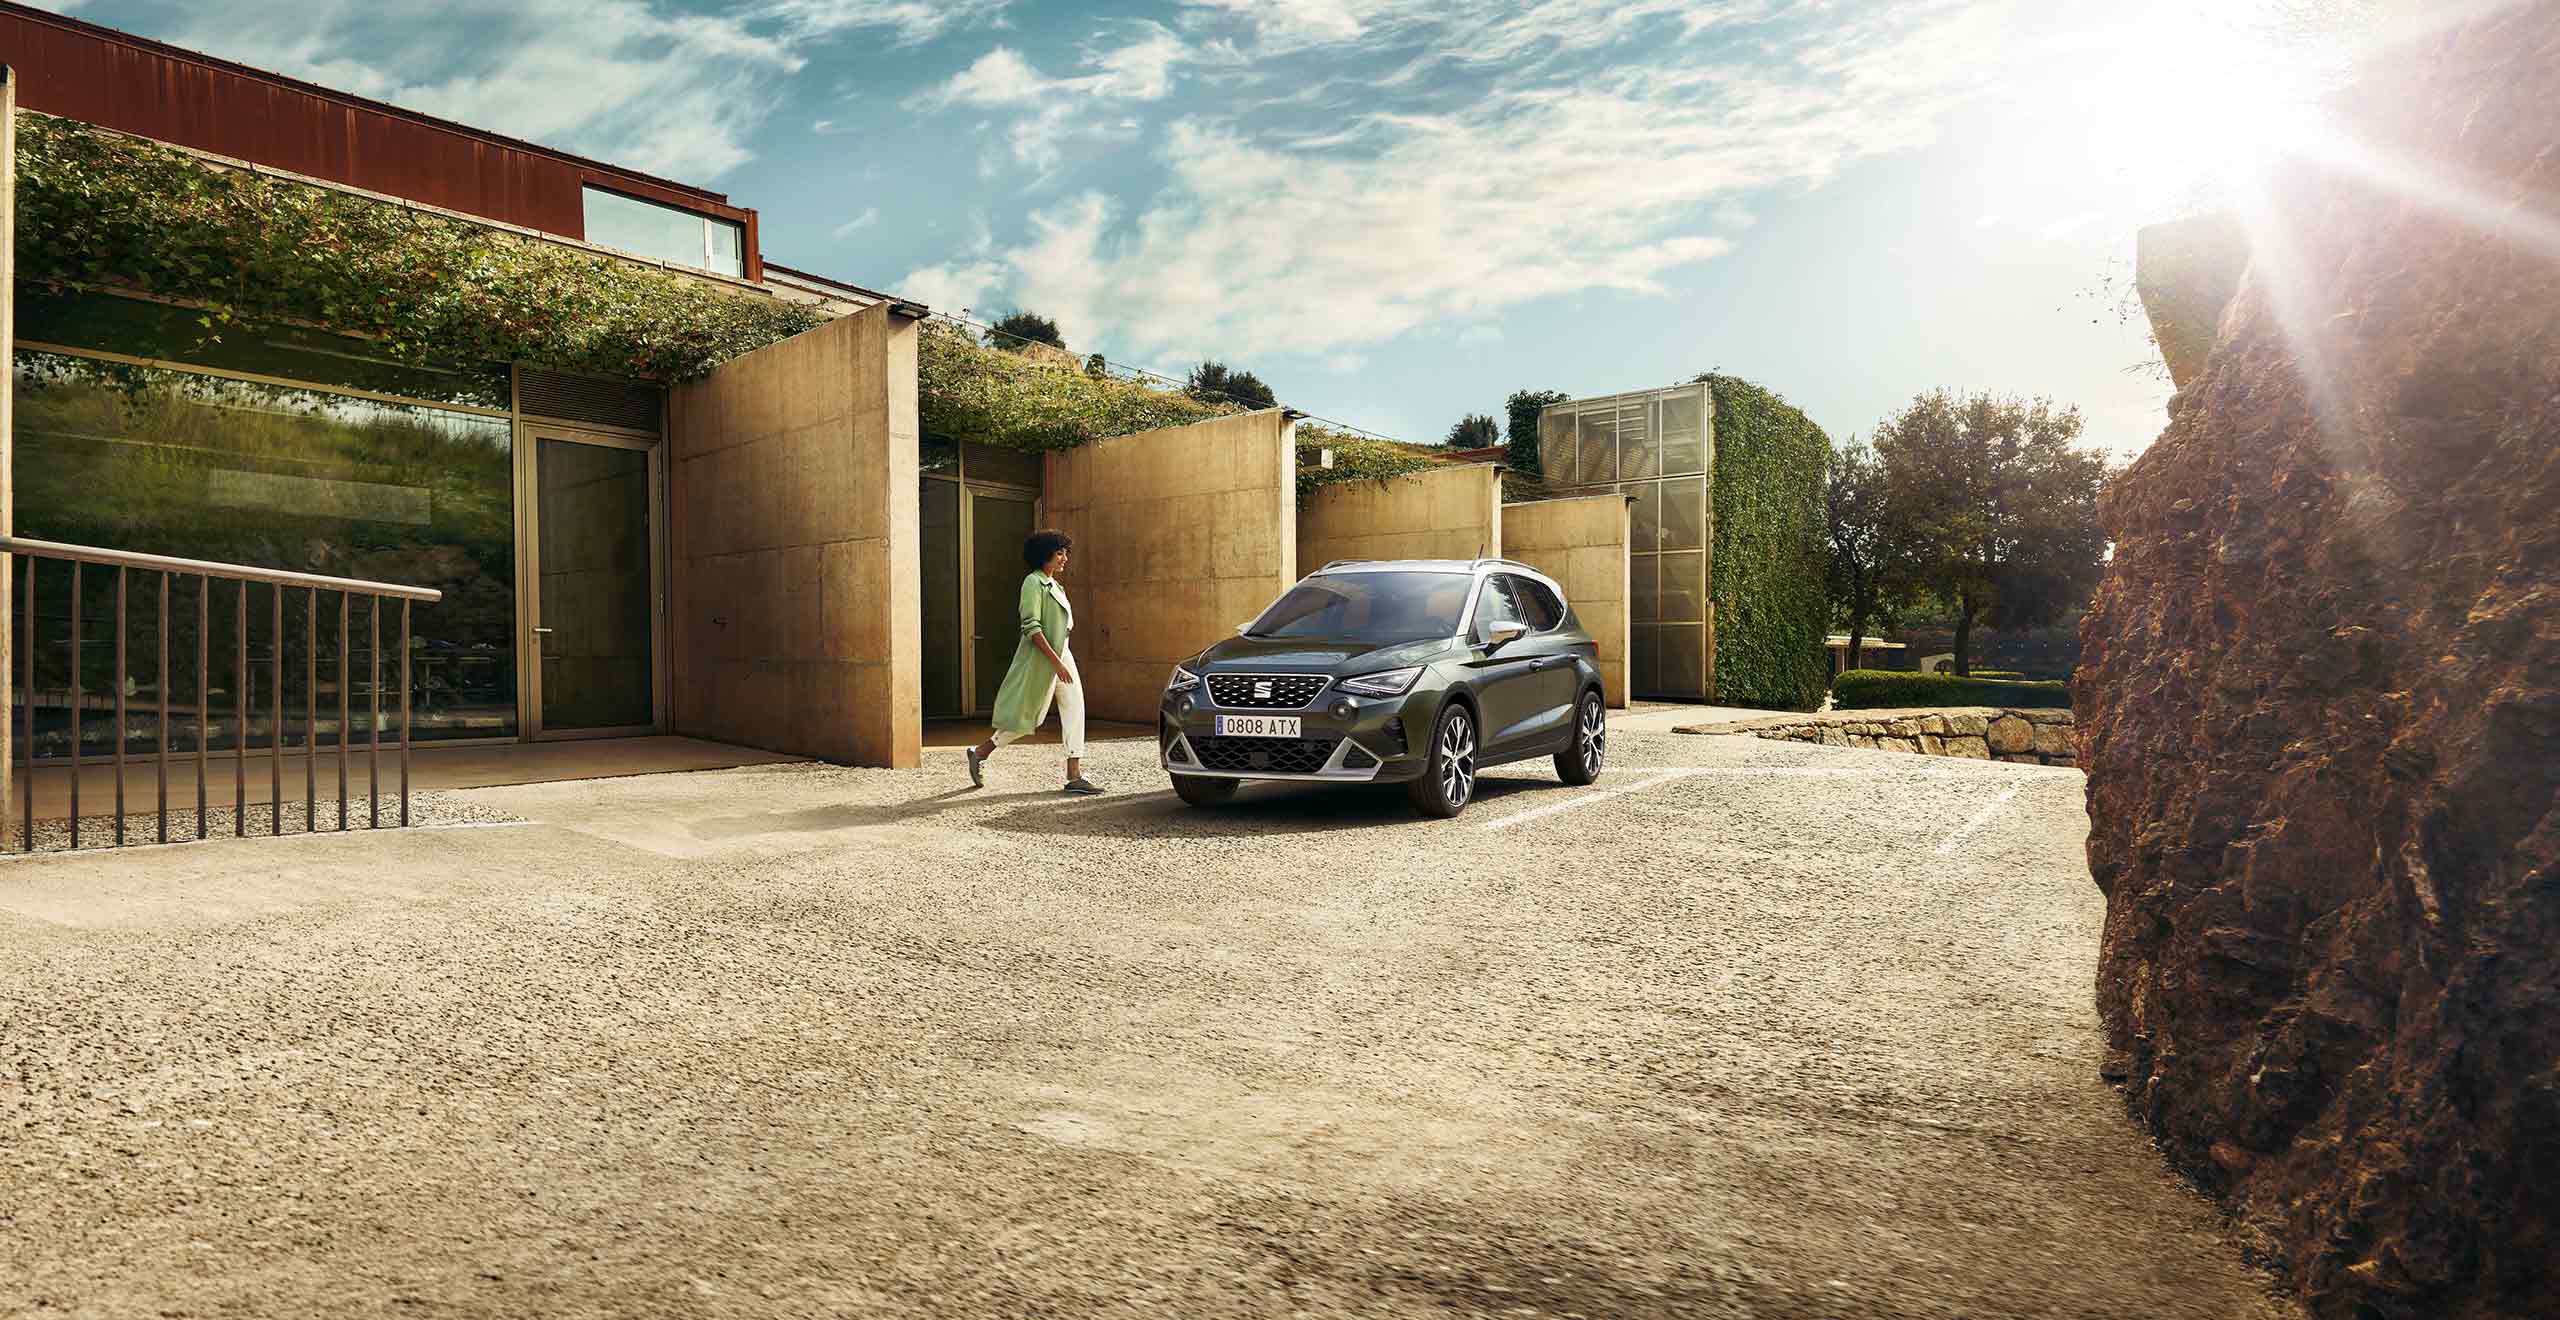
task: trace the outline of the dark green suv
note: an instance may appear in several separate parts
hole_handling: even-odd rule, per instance
[[[1605,761],[1606,711],[1595,646],[1553,579],[1514,561],[1339,561],[1302,580],[1251,623],[1175,668],[1163,693],[1159,742],[1162,762],[1182,800],[1200,806],[1225,803],[1246,780],[1403,784],[1426,816],[1454,817],[1472,797],[1482,768],[1548,756],[1567,784],[1590,784]]]

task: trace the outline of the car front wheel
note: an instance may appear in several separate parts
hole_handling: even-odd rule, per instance
[[[1237,792],[1239,785],[1237,780],[1196,776],[1173,775],[1172,780],[1173,788],[1179,798],[1189,805],[1201,807],[1217,806],[1231,801]]]
[[[1585,693],[1578,707],[1575,728],[1570,741],[1554,757],[1555,770],[1564,782],[1571,785],[1587,785],[1597,781],[1605,764],[1606,742],[1606,721],[1605,704],[1600,692]]]
[[[1423,775],[1408,787],[1414,805],[1425,816],[1444,819],[1456,816],[1472,797],[1477,775],[1477,741],[1472,716],[1466,707],[1453,702],[1443,711],[1437,723]]]

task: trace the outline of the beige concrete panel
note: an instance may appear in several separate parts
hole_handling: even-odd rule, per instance
[[[675,655],[672,702],[680,731],[745,745],[862,764],[912,766],[921,741],[920,600],[918,592],[917,439],[913,326],[880,305],[733,360],[670,397],[678,471],[670,484]]]
[[[1623,709],[1629,694],[1627,647],[1632,631],[1628,549],[1631,538],[1630,512],[1624,496],[1605,495],[1510,504],[1502,508],[1503,555],[1540,570],[1561,583],[1576,613],[1597,644],[1604,685],[1612,705]]]
[[[1499,469],[1490,463],[1437,469],[1378,481],[1343,482],[1319,488],[1303,502],[1294,524],[1301,573],[1312,572],[1331,561],[1348,559],[1442,558],[1465,559],[1498,553],[1501,542]]]

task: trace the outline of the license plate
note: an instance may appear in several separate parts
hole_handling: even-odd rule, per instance
[[[1296,717],[1219,715],[1217,719],[1217,732],[1221,737],[1297,738],[1301,736],[1301,718]]]

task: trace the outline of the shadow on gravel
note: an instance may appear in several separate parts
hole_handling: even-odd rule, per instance
[[[1184,804],[1160,785],[1100,798],[1025,804],[986,824],[991,829],[1064,837],[1115,838],[1161,837],[1169,833],[1205,838],[1327,833],[1355,829],[1441,823],[1419,817],[1402,786],[1250,783],[1227,804],[1203,808]],[[1516,795],[1560,787],[1554,779],[1489,777],[1479,780],[1477,797],[1461,821]]]

